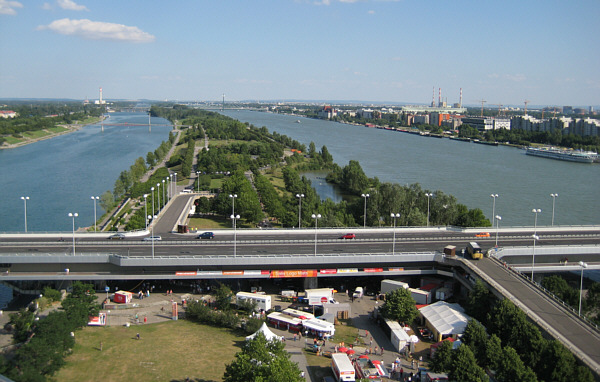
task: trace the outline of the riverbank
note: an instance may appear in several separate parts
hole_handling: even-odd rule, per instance
[[[53,128],[36,131],[29,131],[22,134],[22,138],[18,138],[11,136],[5,137],[8,141],[0,145],[0,149],[12,149],[24,146],[29,144],[34,143],[77,131],[88,125],[95,124],[102,121],[105,117],[90,118],[87,122],[80,124],[57,125]]]

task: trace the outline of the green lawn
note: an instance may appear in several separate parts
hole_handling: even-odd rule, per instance
[[[233,334],[230,330],[202,325],[183,320],[155,324],[127,327],[87,327],[76,333],[76,344],[71,355],[66,359],[67,363],[55,376],[55,380],[60,381],[181,381],[188,377],[195,381],[221,381],[227,364],[233,360],[244,337]],[[140,333],[141,340],[136,339],[136,333]],[[101,341],[103,350],[99,349]]]
[[[50,135],[50,133],[45,130],[37,130],[33,131],[28,131],[23,133],[24,136],[28,138],[33,139],[39,138]]]
[[[45,129],[53,133],[59,133],[64,132],[70,130],[66,128],[61,126],[58,126],[54,127]]]
[[[12,136],[5,136],[6,142],[9,144],[16,144],[21,142],[25,140],[22,138],[17,138],[11,135]]]

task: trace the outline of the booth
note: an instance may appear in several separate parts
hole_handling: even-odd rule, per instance
[[[126,291],[116,291],[114,295],[114,299],[113,299],[115,303],[125,303],[123,304],[131,303],[133,298],[133,293]]]
[[[335,327],[333,323],[315,318],[303,320],[302,324],[305,329],[310,331],[314,336],[319,337],[328,337],[333,336],[335,331]]]

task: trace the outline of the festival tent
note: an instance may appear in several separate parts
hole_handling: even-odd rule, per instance
[[[457,304],[452,304],[442,301],[434,303],[420,309],[419,310],[420,313],[425,320],[427,325],[432,331],[434,334],[434,340],[441,341],[443,338],[450,337],[457,339],[459,335],[462,335],[468,323],[471,318],[464,313],[464,309]]]
[[[266,323],[263,323],[259,330],[258,330],[254,333],[253,334],[246,337],[246,340],[250,340],[254,338],[259,333],[263,333],[263,334],[268,341],[275,340],[273,339],[280,340],[281,340],[281,337],[275,334],[267,327]]]

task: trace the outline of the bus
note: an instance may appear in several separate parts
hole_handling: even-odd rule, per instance
[[[478,243],[474,242],[469,242],[469,243],[466,249],[467,253],[471,256],[472,259],[477,260],[482,259],[483,257],[483,253],[481,248]]]

